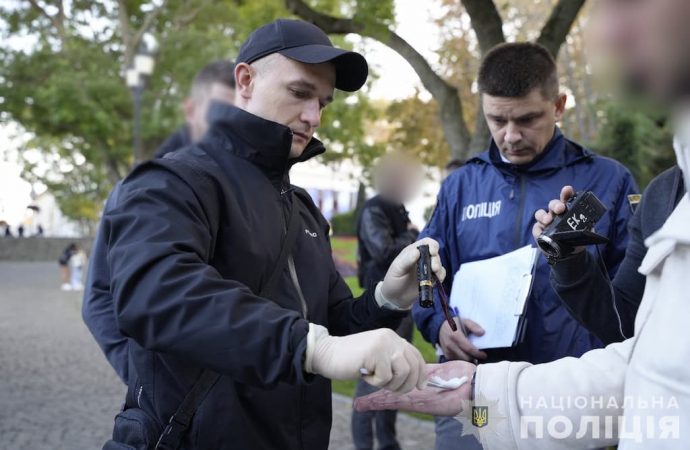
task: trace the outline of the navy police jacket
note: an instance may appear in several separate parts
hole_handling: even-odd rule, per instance
[[[529,165],[517,166],[502,160],[499,150],[493,141],[489,150],[468,161],[466,165],[453,172],[443,183],[434,214],[421,234],[436,239],[441,245],[441,259],[449,274],[444,285],[450,290],[453,277],[463,263],[495,257],[534,243],[531,230],[535,222],[534,214],[537,209],[545,209],[551,199],[557,198],[563,185],[571,185],[578,191],[592,190],[609,210],[597,224],[595,231],[610,238],[610,243],[599,247],[609,273],[612,277],[624,256],[628,238],[626,225],[632,214],[627,195],[639,192],[630,172],[618,162],[597,155],[568,140],[557,129],[545,152]],[[490,361],[504,359],[542,363],[568,356],[578,357],[590,349],[602,346],[601,342],[571,316],[549,283],[550,268],[544,257],[539,256],[531,295],[526,306],[527,323],[524,340],[517,346],[506,351],[488,351]],[[426,339],[434,344],[438,343],[439,330],[445,318],[437,300],[433,308],[425,309],[415,305],[413,312],[415,322]]]
[[[383,326],[396,328],[403,314],[378,307],[371,289],[356,300],[335,268],[331,254],[328,224],[305,191],[290,186],[288,176],[292,135],[289,128],[262,119],[237,108],[217,103],[211,107],[211,129],[201,142],[139,166],[120,186],[116,204],[103,216],[101,230],[107,242],[107,256],[116,321],[120,330],[129,340],[128,393],[126,407],[141,408],[163,428],[203,369],[211,369],[224,375],[203,402],[182,444],[183,449],[324,449],[328,446],[331,421],[331,391],[329,379],[304,373],[303,362],[309,321],[327,327],[332,335],[343,335]],[[300,234],[271,299],[255,295],[269,276],[280,250],[290,211],[301,201]],[[301,160],[324,152],[322,144],[312,139]]]

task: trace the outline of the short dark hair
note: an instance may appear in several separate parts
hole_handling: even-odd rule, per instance
[[[486,54],[480,66],[478,77],[478,84],[480,93],[492,96],[517,98],[527,96],[534,88],[539,88],[545,98],[557,98],[559,91],[558,73],[555,60],[547,49],[537,43],[500,43]]]
[[[235,65],[232,61],[226,60],[219,60],[210,63],[203,67],[194,77],[191,88],[192,94],[199,89],[205,89],[209,87],[213,84],[218,83],[233,89],[235,88],[235,80],[234,73]]]

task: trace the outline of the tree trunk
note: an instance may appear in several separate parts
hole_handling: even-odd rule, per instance
[[[481,101],[477,116],[474,135],[469,132],[464,116],[462,102],[456,88],[445,81],[432,69],[424,57],[407,42],[383,24],[365,26],[351,19],[335,17],[320,13],[312,8],[302,0],[284,0],[287,9],[304,20],[313,23],[329,34],[341,34],[354,33],[375,39],[394,50],[408,62],[416,72],[424,86],[438,103],[441,122],[453,159],[467,160],[471,155],[485,149],[490,135],[481,110]],[[462,0],[476,34],[482,54],[486,53],[489,49],[505,40],[502,28],[502,20],[494,2],[485,0]],[[548,19],[541,32],[538,42],[546,47],[552,54],[557,55],[559,49],[586,0],[559,0]]]

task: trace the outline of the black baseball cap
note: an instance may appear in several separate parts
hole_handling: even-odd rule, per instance
[[[340,90],[350,92],[356,91],[362,87],[366,81],[368,74],[368,65],[364,57],[358,53],[341,49],[334,47],[327,35],[317,26],[301,20],[278,19],[253,31],[242,45],[236,63],[250,63],[274,53],[278,53],[293,60],[308,64],[318,64],[328,62],[335,64],[336,74],[335,87]]]

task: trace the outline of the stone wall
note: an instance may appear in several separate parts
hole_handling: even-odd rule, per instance
[[[0,237],[0,261],[56,261],[56,265],[59,257],[65,248],[71,243],[77,243],[90,255],[93,238],[54,238],[40,237],[18,238],[8,238]]]

